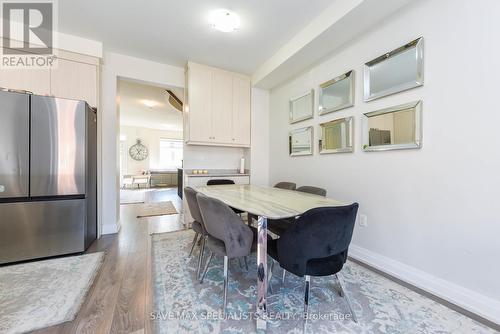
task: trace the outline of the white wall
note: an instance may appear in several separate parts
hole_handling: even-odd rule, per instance
[[[251,176],[251,183],[257,185],[265,186],[269,185],[269,91],[257,88],[252,88],[251,103],[251,132],[252,148],[250,154]]]
[[[500,154],[498,132],[500,117],[498,102],[498,55],[500,51],[498,40],[500,4],[498,0],[443,0],[439,1],[423,0],[414,3],[387,20],[376,29],[344,46],[342,50],[283,86],[273,89],[270,95],[270,182],[293,181],[300,185],[314,185],[326,187],[329,196],[347,202],[357,201],[360,205],[359,212],[368,216],[368,227],[356,227],[351,254],[389,271],[392,265],[393,273],[407,280],[492,320],[500,322],[500,246],[500,220],[497,215],[500,196]],[[423,87],[367,103],[362,102],[362,64],[420,36],[425,38],[425,83]],[[419,99],[423,99],[423,149],[385,152],[361,152],[361,117],[363,113]],[[288,99],[351,69],[356,70],[356,107],[320,117],[316,114],[313,120],[301,122],[292,126],[288,124]],[[355,152],[350,154],[317,155],[318,123],[346,116],[355,116]],[[312,157],[288,157],[288,130],[310,125],[315,125],[315,153]]]
[[[109,52],[104,52],[102,71],[101,106],[101,123],[98,140],[101,144],[100,181],[99,185],[101,197],[99,208],[101,234],[116,233],[119,229],[119,200],[118,196],[119,182],[118,147],[119,143],[119,114],[117,96],[117,79],[121,77],[135,80],[157,86],[167,86],[184,87],[184,68],[172,66]]]
[[[148,157],[141,161],[137,161],[131,158],[127,152],[127,170],[126,174],[136,174],[142,171],[153,169],[161,169],[164,167],[160,165],[160,139],[184,139],[181,131],[170,131],[146,128],[142,127],[122,126],[120,128],[120,138],[124,137],[125,139],[127,150],[133,145],[136,144],[137,139],[141,140],[142,144],[148,148]]]

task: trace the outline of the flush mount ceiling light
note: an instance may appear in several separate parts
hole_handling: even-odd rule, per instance
[[[210,23],[213,28],[223,32],[231,32],[237,30],[240,26],[240,20],[237,14],[231,11],[224,9],[220,9],[212,12],[210,16]]]

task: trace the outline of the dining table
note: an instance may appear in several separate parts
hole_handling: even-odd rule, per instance
[[[266,187],[254,185],[232,185],[216,185],[195,187],[195,190],[207,196],[218,199],[227,205],[233,208],[238,209],[254,216],[258,217],[257,231],[257,288],[256,311],[256,327],[258,331],[265,331],[267,326],[267,309],[266,305],[267,297],[267,240],[268,236],[267,229],[267,223],[268,219],[281,219],[295,217],[299,216],[311,209],[319,207],[339,206],[343,206],[348,204],[336,200],[317,195],[296,191],[270,187]]]

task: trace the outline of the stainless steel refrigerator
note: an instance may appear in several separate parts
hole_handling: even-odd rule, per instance
[[[97,125],[96,113],[85,102],[80,101],[12,92],[0,91],[0,264],[73,253],[84,252],[97,237]]]

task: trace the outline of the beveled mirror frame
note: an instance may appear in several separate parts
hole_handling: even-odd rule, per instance
[[[423,85],[424,81],[423,58],[423,37],[421,37],[368,62],[364,66],[364,101],[367,102],[386,96],[418,87]],[[371,93],[371,83],[370,68],[375,65],[380,63],[390,58],[396,57],[400,54],[415,47],[416,53],[416,63],[415,82],[412,82],[388,88],[382,91],[375,93]]]
[[[319,105],[318,107],[319,115],[323,115],[350,107],[354,106],[354,93],[355,89],[354,82],[355,78],[354,70],[351,70],[341,75],[323,83],[319,87]],[[343,80],[349,80],[349,91],[348,102],[331,108],[323,108],[322,104],[323,94],[323,90],[328,87]]]
[[[346,153],[353,152],[354,144],[353,140],[354,136],[353,137],[354,125],[354,117],[350,116],[351,117],[342,118],[333,120],[319,124],[321,132],[321,139],[317,142],[319,142],[319,154],[342,153]],[[349,129],[348,144],[348,148],[332,149],[324,149],[322,144],[325,139],[324,125],[339,123],[344,123],[342,122],[347,122]]]
[[[309,127],[300,128],[292,130],[289,133],[289,154],[291,157],[296,156],[302,156],[313,155],[314,145],[313,146],[314,138],[314,131],[313,126],[307,126]],[[305,131],[310,131],[310,144],[309,151],[304,153],[293,153],[292,150],[292,136],[297,133],[303,132],[307,132]]]
[[[363,145],[362,149],[367,152],[374,151],[381,151],[405,149],[420,149],[422,146],[422,139],[423,135],[422,130],[422,101],[420,100],[387,108],[367,113],[364,114],[363,121]],[[369,146],[369,130],[368,119],[370,116],[374,116],[406,110],[407,109],[414,109],[414,115],[415,137],[413,143],[397,144],[385,145]]]
[[[289,102],[289,123],[292,124],[309,119],[313,118],[314,116],[314,89],[311,89],[311,90],[305,93],[290,99]],[[293,103],[298,100],[307,96],[310,95],[311,97],[310,114],[306,115],[306,116],[295,119],[293,117]]]

